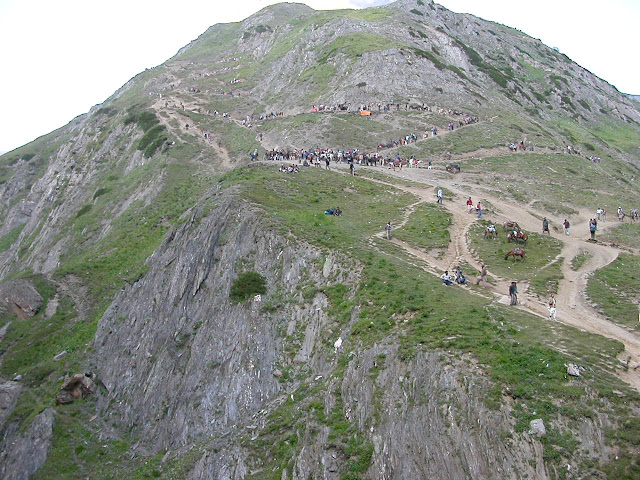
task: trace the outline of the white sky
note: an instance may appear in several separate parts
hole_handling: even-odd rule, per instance
[[[238,0],[231,2],[216,0],[117,0],[103,1],[81,0],[0,0],[0,152],[8,151],[64,125],[76,116],[86,112],[94,105],[102,102],[137,73],[162,63],[213,24],[239,21],[277,0]],[[638,48],[637,29],[640,24],[640,0],[441,0],[440,4],[455,12],[468,13],[517,28],[566,54],[573,60],[626,93],[640,94],[640,68],[636,56]],[[304,0],[314,9],[353,8],[391,2],[387,0]]]

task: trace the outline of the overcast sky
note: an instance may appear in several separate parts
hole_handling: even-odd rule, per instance
[[[203,0],[112,0],[108,1],[74,0],[0,0],[0,152],[8,151],[64,125],[76,116],[86,112],[94,105],[102,102],[138,72],[162,63],[213,24],[239,21],[277,0],[238,0],[234,2]],[[568,55],[573,60],[626,93],[640,94],[640,68],[635,55],[638,43],[636,29],[640,23],[640,0],[610,0],[606,2],[591,0],[442,0],[438,2],[454,12],[469,13],[519,29]],[[308,5],[316,9],[354,8],[391,3],[384,0],[306,0]]]

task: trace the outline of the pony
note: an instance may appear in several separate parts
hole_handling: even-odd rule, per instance
[[[452,173],[459,173],[461,169],[460,165],[456,163],[449,163],[445,168],[447,172]]]
[[[511,230],[520,231],[520,228],[517,222],[508,220],[503,223],[503,229],[504,231]]]
[[[527,234],[521,231],[516,231],[518,232],[510,232],[507,237],[507,242],[511,242],[512,240],[516,243],[518,243],[521,241],[525,246],[528,238]]]
[[[495,228],[491,229],[488,227],[486,227],[484,231],[484,238],[487,239],[487,238],[492,239],[496,239],[498,236],[497,231]]]
[[[523,262],[525,259],[525,255],[526,251],[524,249],[517,247],[511,251],[506,254],[504,258],[506,261],[509,257],[513,257],[515,263],[516,257],[520,257],[520,258]]]

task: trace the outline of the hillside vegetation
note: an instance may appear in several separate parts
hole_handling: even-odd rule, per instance
[[[640,205],[639,105],[561,54],[521,32],[468,15],[455,14],[428,0],[401,0],[388,6],[358,10],[315,11],[301,4],[277,4],[239,23],[213,26],[162,65],[138,74],[101,105],[61,128],[0,158],[0,392],[2,396],[0,478],[329,479],[605,478],[630,480],[640,476],[640,358],[637,224],[630,213]],[[92,379],[92,391],[64,405],[60,388],[76,374]],[[444,285],[440,275],[461,269],[469,283]],[[598,209],[606,209],[592,242],[587,224]],[[508,240],[512,221],[527,235],[526,244]],[[508,286],[517,280],[519,304],[509,306]],[[547,309],[550,294],[557,296],[557,319]],[[484,264],[488,268],[486,280],[475,279]],[[526,252],[505,258],[517,246]],[[341,216],[325,214],[339,206]],[[544,217],[551,231],[541,232]]]

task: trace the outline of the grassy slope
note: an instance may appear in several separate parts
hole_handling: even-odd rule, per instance
[[[580,420],[594,409],[609,414],[615,427],[604,432],[611,444],[620,447],[620,461],[613,465],[588,465],[587,457],[580,457],[587,472],[591,468],[609,471],[611,478],[632,478],[632,445],[638,445],[640,428],[632,417],[640,399],[610,375],[620,344],[560,326],[555,329],[533,317],[492,306],[472,295],[445,296],[438,282],[407,262],[384,254],[368,245],[368,238],[389,220],[397,221],[406,197],[368,182],[321,171],[305,170],[296,176],[282,175],[269,168],[235,170],[223,178],[222,186],[240,185],[244,196],[264,209],[267,224],[323,248],[344,250],[363,267],[363,279],[353,298],[340,286],[326,292],[331,301],[331,315],[346,323],[355,305],[361,312],[353,328],[353,340],[364,348],[388,336],[397,338],[407,359],[420,349],[470,353],[483,366],[494,387],[485,401],[497,407],[506,391],[513,399],[517,433],[525,430],[529,419],[539,416],[560,426],[543,439],[546,459],[560,467],[564,456],[578,458],[567,433],[578,429]],[[101,216],[108,216],[117,191],[129,191],[163,171],[166,177],[162,192],[149,206],[133,205],[115,222],[113,231],[100,241],[84,244],[64,261],[60,274],[72,273],[89,281],[95,316],[86,323],[76,323],[73,302],[63,297],[57,315],[45,324],[41,313],[30,323],[13,323],[3,344],[2,374],[22,373],[32,389],[22,399],[13,417],[26,421],[52,403],[59,376],[80,370],[100,312],[125,280],[134,280],[144,273],[144,260],[162,239],[166,230],[202,194],[208,179],[189,175],[183,164],[159,158],[130,174],[103,179],[97,190],[104,189],[90,209],[68,226],[79,240],[84,232],[98,231]],[[534,200],[579,207],[601,205],[612,211],[619,201],[638,202],[638,192],[629,181],[638,171],[611,156],[603,156],[603,164],[594,165],[576,157],[536,153],[462,162],[465,172],[516,172],[519,188],[497,176],[488,185],[521,202]],[[117,471],[129,478],[183,478],[183,467],[194,459],[161,464],[160,456],[134,461],[125,453],[134,439],[100,440],[97,430],[83,426],[93,413],[92,400],[58,409],[55,448],[37,478],[112,478]],[[566,141],[601,149],[607,145],[627,152],[636,147],[637,129],[611,121],[588,130],[569,122],[541,126],[513,115],[488,124],[461,129],[445,138],[401,150],[409,154],[437,157],[450,150],[453,154],[500,146],[527,133],[536,136],[536,146],[556,147]],[[343,446],[354,461],[353,479],[366,467],[368,446],[354,426],[345,422],[338,393],[336,407],[326,416],[313,402],[318,392],[305,384],[300,390],[311,398],[306,410],[288,401],[269,418],[272,433],[247,446],[274,459],[275,479],[297,449],[296,429],[306,420],[330,427],[332,440]],[[373,145],[447,120],[433,116],[407,114],[392,126],[377,119],[331,117],[332,128],[325,131],[327,145],[348,148]],[[300,40],[302,30],[337,17],[337,12],[327,12],[301,20],[261,62],[221,76],[222,81],[247,76],[247,88],[259,81],[260,68],[279,58]],[[215,29],[176,60],[207,60],[227,53],[228,46],[241,37],[232,24]],[[35,152],[32,181],[42,174],[47,159],[64,140],[54,136],[2,157],[0,182],[10,177],[15,156]],[[515,264],[501,273],[516,278],[530,278],[557,253],[557,246],[533,237],[526,265]],[[628,315],[630,291],[611,302],[611,287],[618,283],[619,272],[604,271],[596,279],[600,293],[590,284],[592,299],[609,296],[609,303],[599,302],[610,316]],[[326,60],[337,54],[350,57],[382,47],[375,38],[353,36],[330,45],[323,53]],[[114,103],[121,111],[137,102],[146,91],[144,84],[165,71],[163,66],[138,75],[131,88]],[[256,145],[234,126],[212,123],[210,127],[222,130],[228,150],[240,157]],[[433,218],[428,225],[416,214],[404,230],[408,241],[426,248],[422,231],[434,227],[446,232],[447,218]],[[268,122],[264,128],[284,133],[315,124],[319,116]],[[503,253],[497,243],[489,246],[472,231],[472,239],[482,257],[501,269]],[[591,365],[593,370],[578,383],[566,381],[563,365],[569,361]],[[328,79],[309,71],[312,94],[324,93]],[[555,264],[531,283],[547,289],[559,264]],[[523,65],[530,81],[546,81],[541,71],[530,65]],[[341,218],[323,216],[323,209],[339,204],[345,213]],[[351,12],[347,15],[374,21],[388,13]],[[64,348],[70,352],[64,361],[56,364],[47,359]],[[633,275],[635,257],[614,265]],[[37,278],[39,290],[48,301],[52,286]],[[178,160],[184,162],[198,151],[186,145]],[[342,358],[333,374],[339,379],[347,358]],[[393,314],[411,317],[407,324],[394,321]],[[628,396],[623,402],[612,390],[624,391]],[[559,59],[547,56],[546,64],[553,65]],[[12,241],[13,231],[1,244]],[[5,313],[0,322],[11,320]],[[611,310],[622,305],[626,311]]]
[[[606,315],[614,321],[634,330],[640,330],[638,303],[638,299],[640,295],[640,257],[626,254],[620,256],[612,263],[596,272],[589,280],[587,290],[587,295],[602,311]]]

